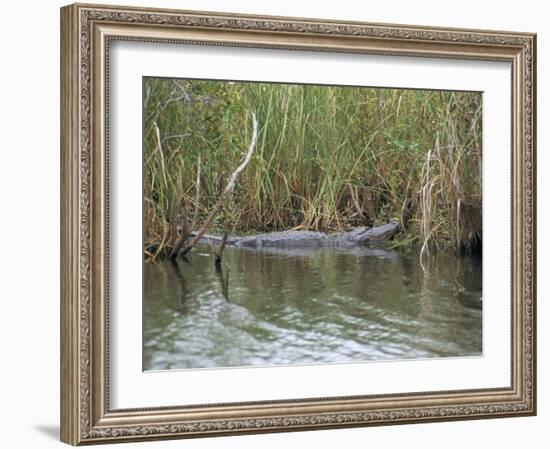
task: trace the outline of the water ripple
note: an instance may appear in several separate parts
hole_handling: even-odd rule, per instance
[[[144,369],[170,369],[265,365],[322,363],[480,355],[482,338],[481,283],[481,266],[476,261],[441,254],[435,269],[426,273],[419,267],[417,256],[379,250],[347,251],[317,248],[310,252],[274,251],[266,252],[230,247],[225,250],[222,271],[215,270],[210,247],[202,246],[190,256],[190,262],[174,266],[170,263],[144,264],[144,334],[143,351]]]

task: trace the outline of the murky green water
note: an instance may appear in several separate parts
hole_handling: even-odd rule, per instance
[[[226,247],[221,271],[215,269],[211,248],[207,245],[199,245],[187,261],[179,260],[176,266],[169,262],[144,264],[143,369],[153,370],[262,365],[301,364],[482,355],[481,261],[439,254],[423,272],[416,254],[409,255],[380,249],[355,248],[352,252],[331,248],[263,251],[233,247]]]

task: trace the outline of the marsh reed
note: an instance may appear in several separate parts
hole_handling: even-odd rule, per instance
[[[217,202],[232,172],[241,162],[251,135],[250,113],[255,112],[259,125],[256,151],[230,197],[212,224],[212,230],[247,233],[294,229],[338,231],[354,226],[379,224],[396,218],[403,228],[393,245],[418,245],[425,257],[437,248],[450,247],[468,250],[479,250],[481,241],[481,210],[482,98],[480,93],[376,88],[161,79],[147,78],[144,82],[144,229],[146,254],[152,258],[177,239],[181,222],[200,223]]]

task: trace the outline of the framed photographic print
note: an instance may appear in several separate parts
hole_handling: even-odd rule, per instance
[[[528,33],[456,29],[77,4],[61,8],[61,125],[62,219],[61,438],[65,443],[80,444],[531,415],[536,413],[535,269],[535,145],[536,36]]]

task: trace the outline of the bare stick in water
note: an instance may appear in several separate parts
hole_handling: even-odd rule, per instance
[[[200,228],[188,245],[183,248],[180,255],[184,255],[190,251],[196,243],[200,240],[211,224],[214,218],[234,189],[239,176],[246,167],[250,161],[256,144],[257,136],[257,131],[258,125],[255,113],[252,113],[253,126],[253,130],[251,142],[244,160],[240,166],[235,170],[231,176],[227,185],[218,200]]]

